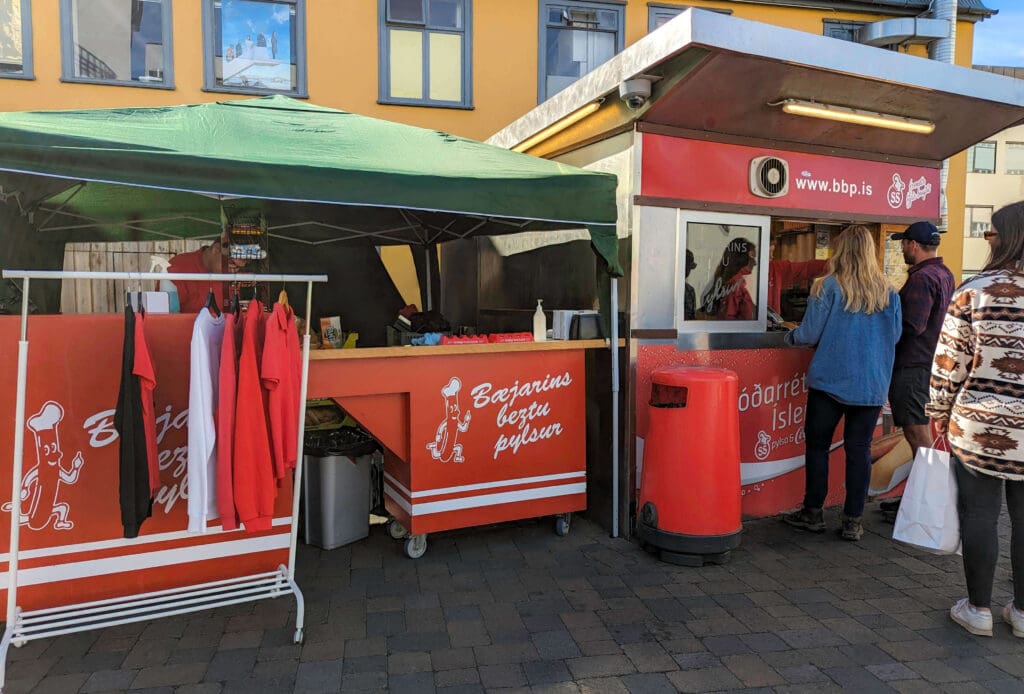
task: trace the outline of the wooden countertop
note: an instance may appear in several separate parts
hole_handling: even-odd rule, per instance
[[[608,341],[601,339],[589,340],[554,340],[542,342],[505,343],[485,344],[458,344],[431,346],[407,346],[372,348],[310,350],[310,361],[346,359],[391,358],[437,356],[522,352],[536,352],[608,348]],[[625,346],[625,339],[619,339],[619,347]]]

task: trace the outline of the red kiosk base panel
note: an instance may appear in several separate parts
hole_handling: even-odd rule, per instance
[[[421,356],[318,359],[310,364],[310,397],[332,397],[386,448],[384,483],[385,507],[394,520],[388,528],[395,539],[405,539],[405,554],[416,559],[426,551],[426,534],[533,517],[555,516],[555,531],[562,536],[568,532],[572,513],[586,509],[585,375],[583,349],[545,352],[425,353]]]

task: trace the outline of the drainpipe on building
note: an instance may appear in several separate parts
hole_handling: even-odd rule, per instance
[[[933,0],[933,15],[935,19],[947,21],[949,26],[948,37],[934,41],[929,48],[930,59],[951,64],[955,64],[956,27],[958,0]],[[947,189],[949,166],[949,160],[947,159],[942,162],[940,177],[940,230],[944,232],[948,230],[948,218]]]

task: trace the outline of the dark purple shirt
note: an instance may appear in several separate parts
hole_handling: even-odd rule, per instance
[[[922,261],[909,269],[907,279],[899,293],[901,301],[903,329],[902,336],[896,346],[894,369],[906,367],[930,367],[945,316],[954,288],[954,279],[950,270],[944,265],[941,256]]]

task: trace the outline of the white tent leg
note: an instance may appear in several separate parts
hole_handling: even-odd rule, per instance
[[[619,359],[618,344],[618,295],[617,278],[612,277],[610,283],[611,386],[612,406],[612,538],[619,537],[619,396],[619,370],[618,363]]]

